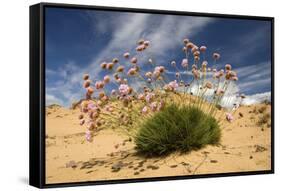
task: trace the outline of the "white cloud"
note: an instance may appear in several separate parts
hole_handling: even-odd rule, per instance
[[[65,98],[62,100],[67,100],[64,105],[68,105],[74,100],[80,99],[83,95],[81,91],[78,87],[81,83],[83,73],[90,73],[94,80],[98,80],[101,71],[99,64],[103,61],[109,61],[114,57],[122,56],[125,51],[130,51],[132,55],[135,50],[136,43],[141,37],[151,41],[152,44],[148,52],[157,58],[161,57],[163,59],[167,56],[169,56],[168,52],[180,43],[184,37],[191,37],[199,31],[206,25],[212,21],[211,19],[203,17],[192,17],[170,16],[159,16],[158,14],[157,20],[153,19],[156,15],[146,14],[126,14],[126,15],[115,18],[115,21],[112,38],[109,42],[98,55],[94,57],[92,62],[87,66],[83,68],[79,68],[73,63],[67,63],[55,72],[61,79],[54,85],[47,87],[47,92]],[[49,69],[47,75],[50,74],[55,75]],[[99,26],[100,31],[104,31],[104,28]],[[135,86],[139,86],[139,83],[134,82]],[[92,22],[93,26],[94,26],[96,22]],[[142,59],[147,59],[144,55]]]
[[[264,93],[260,93],[248,96],[245,96],[247,97],[243,100],[242,104],[245,105],[249,105],[254,104],[261,103],[265,101],[267,101],[271,102],[271,92],[266,92]]]
[[[54,95],[48,94],[46,94],[46,104],[47,106],[53,104],[57,104],[62,105],[63,103],[63,101]]]
[[[53,78],[58,79],[53,82],[49,81],[47,86],[46,89],[46,103],[51,104],[55,103],[58,104],[65,106],[70,106],[72,102],[79,100],[83,95],[83,93],[79,87],[82,87],[82,81],[81,83],[82,75],[80,70],[77,66],[73,61],[70,61],[65,64],[63,64],[56,70],[51,70],[47,68],[46,71],[48,71],[47,75],[48,79],[49,79]]]
[[[246,66],[241,67],[237,69],[234,69],[237,73],[240,80],[238,82],[239,87],[243,93],[244,92],[251,90],[252,91],[257,91],[261,89],[268,89],[268,85],[269,87],[271,83],[271,70],[270,65],[271,67],[271,62],[269,61],[265,61],[267,62],[262,62],[254,65]]]
[[[270,85],[271,81],[271,78],[267,78],[263,79],[260,79],[248,81],[244,82],[240,84],[239,85],[240,88],[245,91],[249,90],[253,90],[264,87]]]
[[[243,77],[252,78],[254,77],[259,78],[264,75],[270,75],[271,70],[270,65],[271,67],[271,62],[269,61],[265,61],[267,62],[256,63],[258,64],[248,66],[244,66],[236,69],[233,69],[238,73],[240,78]]]
[[[213,20],[209,18],[201,17],[191,17],[171,16],[165,16],[161,23],[160,24],[154,32],[147,35],[147,39],[148,39],[152,42],[152,46],[150,51],[158,58],[159,57],[165,58],[165,56],[169,55],[169,50],[173,50],[178,45],[182,44],[182,40],[185,38],[192,38],[197,33],[202,30],[204,26],[211,23]]]
[[[94,59],[90,67],[91,68],[95,69],[95,74],[99,73],[100,71],[99,67],[97,67],[98,64],[105,60],[111,59],[116,56],[122,56],[125,51],[131,51],[131,54],[135,52],[136,43],[140,38],[144,38],[151,41],[151,47],[146,51],[151,55],[158,58],[160,57],[164,57],[168,55],[168,50],[175,48],[175,46],[182,42],[182,39],[187,36],[191,37],[195,34],[200,30],[212,20],[208,18],[194,17],[168,16],[161,16],[161,19],[157,20],[157,26],[151,23],[155,15],[147,14],[131,14],[126,17],[120,17],[117,23],[119,23],[118,28],[114,30],[112,39],[100,54],[96,57]],[[151,28],[152,25],[155,28]],[[141,55],[144,57],[146,55]]]

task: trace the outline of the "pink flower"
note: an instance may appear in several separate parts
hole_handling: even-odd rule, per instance
[[[144,41],[144,44],[147,48],[150,44],[150,41]]]
[[[165,71],[165,67],[163,66],[159,66],[155,67],[154,71],[156,72],[163,73]]]
[[[95,88],[98,89],[102,89],[104,87],[104,83],[101,81],[97,81],[95,84]]]
[[[130,60],[132,64],[136,64],[137,63],[137,59],[138,58],[134,57]]]
[[[194,56],[194,60],[198,62],[200,59],[200,57],[198,56]]]
[[[93,130],[95,127],[95,122],[94,124],[93,120],[89,120],[88,122],[87,120],[86,128],[89,130]]]
[[[192,54],[193,53],[199,50],[199,48],[198,47],[194,45],[192,49],[191,50]]]
[[[158,106],[157,102],[152,102],[150,105],[150,107],[151,111],[155,112],[156,111]]]
[[[90,80],[86,80],[83,84],[84,89],[85,88],[88,88],[90,86],[91,82]]]
[[[187,59],[183,59],[181,64],[183,68],[187,68],[188,66],[188,60]]]
[[[236,76],[231,78],[233,79],[231,80],[235,81],[238,81],[238,77]]]
[[[172,91],[172,90],[168,84],[165,84],[163,87],[164,90],[167,91]]]
[[[82,126],[85,122],[85,120],[83,119],[81,119],[79,124]]]
[[[98,100],[97,103],[98,106],[102,106],[103,102],[102,104],[102,101]]]
[[[165,102],[162,100],[161,100],[158,105],[157,111],[158,110],[159,111],[163,109],[165,105]]]
[[[123,54],[124,58],[129,58],[130,54],[131,53],[127,52]]]
[[[197,69],[193,69],[192,72],[195,79],[199,79],[200,78],[200,74],[198,70]]]
[[[187,48],[192,49],[194,45],[194,44],[190,42],[189,41],[186,45]]]
[[[110,62],[112,63],[107,63],[106,65],[106,69],[110,70],[114,67],[114,63]]]
[[[231,68],[232,68],[230,64],[226,64],[225,66],[225,70],[231,70]]]
[[[201,46],[200,49],[201,52],[205,52],[207,48],[206,46]]]
[[[224,94],[224,90],[220,89],[217,89],[215,92],[216,95],[223,95]]]
[[[85,107],[81,106],[80,110],[82,111],[80,112],[87,113],[88,111],[87,107]]]
[[[144,75],[148,78],[151,78],[152,76],[152,72],[148,72]]]
[[[111,106],[107,105],[106,104],[105,109],[107,112],[113,112],[113,108]]]
[[[100,64],[100,66],[102,69],[106,69],[107,65],[107,64],[108,63],[104,62]]]
[[[189,38],[188,40],[187,38],[183,40],[184,44],[190,43],[189,42]]]
[[[114,88],[111,92],[111,95],[115,96],[116,94],[116,90]]]
[[[142,110],[143,115],[144,114],[147,114],[148,112],[148,107],[146,106],[144,106]]]
[[[112,62],[115,64],[117,64],[119,62],[118,58],[113,58]]]
[[[237,76],[236,72],[227,70],[226,73],[225,78],[228,80],[230,80],[234,78],[236,79],[235,77],[237,77]],[[238,80],[238,77],[237,79]]]
[[[97,107],[96,106],[95,104],[91,102],[91,103],[88,104],[87,107],[88,110],[93,110]]]
[[[132,99],[132,96],[128,95],[127,96],[120,98],[124,100],[123,101],[129,102],[132,101],[133,97]],[[130,92],[129,91],[129,93],[130,93]]]
[[[139,100],[144,100],[145,98],[144,94],[139,94],[138,97]]]
[[[193,64],[192,67],[192,69],[197,69],[197,65]]]
[[[81,113],[78,117],[78,119],[83,119],[84,117],[83,113],[82,115]]]
[[[192,54],[195,56],[199,56],[200,54],[200,52],[198,51],[196,51]]]
[[[213,56],[214,59],[217,60],[220,58],[220,54],[218,53],[214,53]]]
[[[83,77],[84,80],[88,80],[89,78],[89,74],[84,74]]]
[[[109,100],[108,96],[105,95],[101,97],[101,100],[104,101],[108,101]]]
[[[88,142],[92,142],[93,141],[92,132],[88,130],[87,130],[85,134],[85,137]]]
[[[122,83],[122,79],[120,78],[119,78],[115,80],[119,83]]]
[[[160,78],[158,77],[162,74],[158,71],[154,71],[153,74],[154,78],[157,78],[155,79]]]
[[[85,135],[86,133],[86,137],[88,135],[92,135],[92,132],[90,130],[86,130]]]
[[[89,114],[89,117],[92,119],[97,119],[99,117],[99,113],[95,111],[91,111]]]
[[[94,89],[92,87],[88,87],[87,89],[87,93],[88,95],[92,95],[94,93]]]
[[[124,71],[124,67],[122,66],[118,66],[116,70],[118,72],[123,72]]]
[[[137,43],[138,45],[142,45],[144,43],[144,39],[140,39]]]
[[[149,103],[151,102],[155,95],[154,93],[148,93],[145,98],[146,102]]]
[[[146,48],[144,44],[143,44],[141,45],[140,45],[136,47],[136,51],[142,51],[146,49],[144,48]]]
[[[202,68],[206,68],[208,64],[208,62],[207,61],[203,61],[202,64]]]
[[[219,79],[220,77],[220,72],[215,72],[213,76],[213,78],[215,78]]]
[[[130,68],[127,73],[127,75],[132,76],[136,74],[137,72],[136,73],[136,68]]]
[[[231,113],[226,113],[226,117],[227,121],[231,122],[235,119],[234,118]]]
[[[105,84],[109,83],[110,82],[110,78],[107,74],[105,77],[104,75],[104,80],[103,80]]]
[[[213,87],[212,83],[208,81],[207,83],[206,81],[205,87],[209,89],[211,89]]]
[[[180,87],[179,86],[176,80],[172,81],[168,84],[169,88],[173,91],[177,89],[176,88]]]
[[[129,86],[125,84],[121,84],[119,87],[119,90],[120,94],[124,96],[124,95],[128,95],[130,91],[130,90]]]

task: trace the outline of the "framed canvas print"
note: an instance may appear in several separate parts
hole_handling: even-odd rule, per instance
[[[243,16],[185,12],[58,4],[40,3],[30,7],[30,184],[41,188],[82,185],[196,178],[262,174],[274,173],[274,19],[269,17]]]

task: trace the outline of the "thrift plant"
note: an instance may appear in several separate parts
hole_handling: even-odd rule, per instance
[[[224,68],[215,68],[220,65],[220,54],[216,52],[212,54],[212,65],[206,60],[207,46],[198,46],[187,39],[183,39],[183,57],[181,61],[172,61],[168,63],[159,64],[145,52],[152,46],[149,40],[140,39],[137,44],[134,52],[126,52],[118,58],[103,62],[99,65],[105,74],[102,79],[96,79],[88,74],[84,74],[83,79],[83,86],[85,90],[85,98],[81,103],[80,107],[81,113],[79,116],[80,124],[86,127],[86,140],[90,142],[94,141],[94,134],[97,127],[120,129],[127,133],[127,135],[134,138],[137,150],[142,153],[150,155],[158,155],[165,154],[175,151],[189,151],[193,149],[197,149],[207,144],[218,144],[220,137],[220,131],[219,124],[223,119],[231,123],[234,119],[233,114],[246,96],[235,91],[235,84],[238,80],[237,74],[232,68],[231,64],[225,64]],[[235,97],[235,103],[231,105],[233,96]],[[175,76],[171,79],[171,74]]]

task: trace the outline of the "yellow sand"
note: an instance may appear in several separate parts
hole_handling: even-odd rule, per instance
[[[132,141],[128,141],[128,137],[115,130],[108,128],[99,130],[95,135],[93,143],[88,143],[84,138],[85,127],[81,127],[77,118],[79,114],[79,110],[73,110],[60,107],[47,108],[46,125],[46,183],[79,182],[87,181],[119,179],[153,177],[157,177],[179,175],[184,175],[250,171],[267,170],[271,170],[271,154],[270,150],[271,144],[271,128],[258,126],[257,122],[259,118],[263,113],[270,112],[270,105],[261,105],[243,106],[235,113],[235,121],[232,123],[225,121],[221,124],[222,130],[222,138],[220,146],[208,146],[200,150],[181,155],[176,153],[167,157],[146,159],[135,155],[134,145]],[[268,109],[262,113],[257,112],[253,114],[254,108],[258,109],[264,106]],[[239,112],[242,113],[243,117],[239,116]]]

